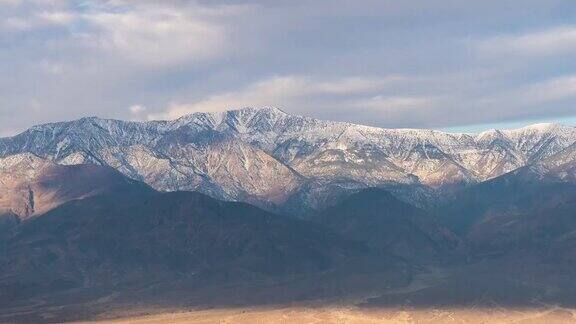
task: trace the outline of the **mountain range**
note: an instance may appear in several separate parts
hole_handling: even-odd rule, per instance
[[[453,134],[430,130],[384,129],[292,115],[273,108],[249,108],[218,113],[197,113],[172,121],[133,122],[93,118],[36,126],[14,137],[0,139],[0,322],[45,322],[41,308],[55,321],[86,319],[86,308],[130,303],[130,307],[166,301],[209,307],[207,300],[228,307],[230,302],[253,304],[379,295],[365,303],[403,305],[414,297],[429,308],[439,295],[453,303],[455,293],[475,308],[492,295],[499,296],[501,285],[525,292],[523,302],[572,302],[574,260],[576,245],[576,127],[542,123],[515,130],[494,130],[476,134]],[[434,289],[402,289],[391,299],[391,287],[402,287],[435,268],[457,274]],[[505,294],[515,301],[518,294]]]
[[[423,208],[434,207],[460,189],[489,180],[526,166],[535,165],[555,171],[559,177],[569,177],[574,164],[566,161],[575,159],[576,128],[553,124],[538,124],[515,130],[492,130],[476,134],[460,134],[418,129],[386,129],[323,120],[288,114],[276,108],[246,108],[214,113],[194,113],[173,121],[136,122],[90,118],[35,126],[16,136],[0,139],[0,170],[10,169],[13,159],[39,158],[59,165],[94,164],[112,167],[130,178],[143,182],[160,191],[196,190],[218,199],[247,202],[275,212],[305,216],[333,205],[341,198],[364,188],[378,187],[388,189],[401,199]]]

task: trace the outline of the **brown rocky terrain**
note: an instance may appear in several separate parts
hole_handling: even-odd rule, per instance
[[[118,191],[125,189],[129,190],[132,186],[145,186],[122,176],[115,170],[109,167],[103,167],[95,165],[58,165],[30,154],[22,154],[2,159],[0,171],[0,213],[17,215],[22,220],[45,213],[69,201],[86,198],[104,193]]]

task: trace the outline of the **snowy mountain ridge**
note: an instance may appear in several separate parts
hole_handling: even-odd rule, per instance
[[[28,153],[58,164],[77,164],[92,163],[110,166],[130,177],[145,182],[158,190],[197,190],[221,199],[245,201],[274,210],[277,206],[305,204],[314,210],[330,204],[332,197],[346,191],[366,187],[400,187],[398,194],[408,200],[424,200],[432,192],[484,181],[527,165],[538,164],[576,144],[576,128],[554,124],[539,124],[513,130],[491,130],[477,134],[449,133],[433,130],[407,129],[386,129],[341,122],[325,121],[303,116],[292,115],[275,108],[246,108],[224,112],[191,114],[172,121],[133,122],[89,117],[73,121],[39,125],[13,137],[0,139],[0,169],[7,157]],[[406,187],[419,189],[407,192]]]

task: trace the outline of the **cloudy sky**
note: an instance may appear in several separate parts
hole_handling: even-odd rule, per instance
[[[576,0],[213,0],[207,1],[129,0],[0,0],[0,135],[11,135],[34,124],[90,116],[136,120],[169,119],[197,111],[215,111],[247,106],[277,106],[288,112],[335,120],[349,121],[384,127],[405,127],[473,131],[494,127],[509,127],[544,121],[576,124]]]

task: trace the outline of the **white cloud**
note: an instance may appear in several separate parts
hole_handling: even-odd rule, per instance
[[[353,77],[345,78],[333,81],[324,82],[316,84],[314,87],[316,91],[334,94],[341,94],[364,93],[378,90],[388,85],[409,80],[407,77],[401,76],[390,76],[381,78],[373,77]]]
[[[0,0],[0,5],[4,5],[15,6],[19,5],[24,1],[20,0]]]
[[[493,54],[509,53],[520,54],[547,54],[558,54],[576,51],[576,26],[562,26],[544,30],[537,31],[529,33],[499,36],[480,42],[478,46],[481,51]]]
[[[228,40],[226,27],[193,15],[183,10],[178,10],[168,7],[151,7],[145,6],[136,10],[125,12],[97,12],[84,15],[83,20],[91,24],[98,32],[82,35],[86,44],[119,56],[131,62],[148,65],[159,66],[171,65],[186,62],[196,62],[216,58],[226,53]]]
[[[145,107],[141,105],[134,105],[128,108],[133,115],[137,115],[142,113],[146,111],[146,107]]]
[[[506,107],[506,109],[500,109],[502,115],[513,115],[519,112],[525,112],[529,110],[541,110],[547,105],[564,100],[576,98],[576,75],[570,75],[550,79],[520,86],[516,88],[504,90],[498,93],[491,94],[487,94],[473,101],[476,106],[489,106],[497,109],[500,107]]]
[[[24,19],[17,17],[9,17],[5,19],[4,19],[0,26],[4,29],[14,31],[21,31],[30,29],[33,25],[28,21]]]
[[[527,88],[522,90],[523,98],[524,102],[532,104],[547,103],[562,100],[573,98],[576,98],[576,75],[570,75],[572,76],[567,76],[556,78],[528,86]]]
[[[127,109],[130,111],[132,121],[133,120],[145,120],[146,118],[147,107],[146,107],[142,105],[136,104],[131,106]]]
[[[371,98],[359,100],[350,104],[351,106],[363,109],[369,109],[381,112],[383,113],[398,110],[418,108],[428,108],[433,107],[439,99],[430,97],[402,96],[376,96]]]
[[[193,112],[206,112],[221,111],[233,108],[238,108],[252,106],[278,106],[294,97],[302,94],[308,84],[305,78],[290,76],[284,77],[275,77],[254,83],[249,85],[243,89],[214,95],[202,100],[195,102],[186,104],[180,103],[173,103],[169,105],[164,113],[150,115],[148,119],[174,119]]]
[[[221,111],[234,108],[267,106],[290,107],[296,110],[302,110],[302,105],[308,106],[310,102],[320,100],[327,102],[335,96],[354,96],[375,92],[395,83],[408,82],[409,78],[400,76],[393,76],[380,78],[372,77],[355,77],[339,78],[332,80],[324,80],[306,76],[278,76],[255,82],[239,90],[216,94],[192,103],[171,103],[163,114],[150,114],[149,119],[174,119],[193,112],[206,112]],[[399,98],[394,105],[401,105]]]
[[[104,54],[122,60],[126,63],[154,67],[162,67],[176,65],[182,63],[197,63],[228,56],[233,52],[231,46],[234,42],[230,39],[231,30],[228,23],[235,17],[239,17],[250,13],[250,6],[203,6],[193,2],[178,6],[173,5],[171,1],[161,2],[144,1],[140,2],[106,1],[102,2],[88,2],[83,11],[73,10],[58,1],[48,2],[23,10],[15,11],[0,22],[0,28],[13,32],[47,31],[55,26],[68,32],[64,35],[59,35],[57,39],[47,39],[42,41],[57,41],[59,46],[75,47],[90,55]]]
[[[44,11],[37,14],[38,18],[48,23],[59,25],[66,25],[71,23],[75,20],[78,19],[78,15],[74,13],[65,11]]]
[[[39,65],[40,69],[44,72],[50,75],[57,75],[55,76],[63,75],[67,70],[67,65],[60,62],[56,62],[47,60],[45,60],[39,63]]]
[[[4,6],[0,12],[0,31],[5,30],[11,32],[25,32],[45,29],[57,25],[64,26],[71,23],[77,17],[76,13],[67,10],[64,1],[54,0],[31,0],[27,1],[5,0],[0,0],[0,6]]]

